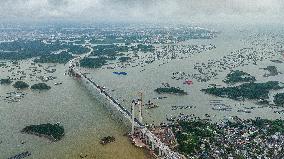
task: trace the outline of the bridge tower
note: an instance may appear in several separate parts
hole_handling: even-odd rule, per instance
[[[131,106],[132,114],[132,119],[131,120],[132,124],[131,135],[135,134],[134,133],[134,129],[135,123],[134,118],[135,120],[135,108],[136,104],[134,99],[132,102],[132,108]]]
[[[142,113],[143,99],[143,93],[141,92],[139,92],[140,97],[139,102],[139,120],[142,124],[143,120]]]

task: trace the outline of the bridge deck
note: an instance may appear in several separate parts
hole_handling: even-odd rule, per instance
[[[86,80],[90,83],[102,94],[110,101],[111,101],[113,105],[117,107],[119,111],[123,113],[126,118],[131,122],[132,119],[130,118],[132,117],[131,113],[118,102],[104,90],[98,85],[93,81],[85,75],[79,72],[80,71],[75,71],[75,73],[79,74],[81,77],[82,78]],[[136,125],[140,127],[144,127],[144,125],[136,118],[134,119],[135,125]]]
[[[137,127],[141,127],[141,131],[144,135],[148,137],[149,141],[150,141],[164,153],[162,154],[164,154],[162,158],[173,159],[180,159],[182,158],[177,152],[171,151],[169,147],[162,142],[161,142],[159,138],[158,138],[151,132],[136,118],[134,120],[135,124]],[[132,117],[131,113],[118,102],[104,90],[98,85],[93,81],[85,75],[81,73],[78,69],[73,69],[73,70],[76,74],[80,75],[81,78],[89,82],[93,86],[94,86],[96,90],[106,97],[113,105],[116,108],[131,122],[132,122]]]

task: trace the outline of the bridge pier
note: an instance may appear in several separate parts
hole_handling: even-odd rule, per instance
[[[131,113],[122,106],[112,97],[106,92],[98,85],[83,74],[77,69],[71,67],[70,72],[74,75],[78,75],[83,83],[85,84],[87,89],[88,89],[97,96],[99,94],[101,95],[97,98],[102,98],[106,99],[104,104],[106,104],[107,105],[109,110],[111,110],[112,114],[119,116],[123,119],[129,121],[127,122],[132,124],[132,135],[134,132],[134,127],[138,127],[140,132],[139,133],[141,138],[142,135],[142,140],[144,140],[145,144],[148,145],[149,149],[153,151],[157,150],[156,154],[160,157],[162,158],[171,159],[181,159],[182,157],[177,153],[170,150],[170,148],[163,143],[141,123],[142,119],[141,120],[137,120],[134,116],[135,112],[134,113],[135,102],[131,103],[133,108]],[[142,111],[138,113],[142,115]]]

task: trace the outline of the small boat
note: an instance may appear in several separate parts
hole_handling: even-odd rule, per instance
[[[54,83],[54,85],[61,85],[63,83],[61,82],[57,83]]]
[[[193,84],[193,81],[191,80],[186,80],[184,83],[184,84],[191,85]]]
[[[125,72],[113,72],[113,74],[120,75],[127,75],[127,73]]]
[[[147,109],[150,109],[160,107],[158,105],[152,104],[153,105],[148,105]]]
[[[251,111],[247,110],[237,110],[237,112],[238,112],[251,113]]]

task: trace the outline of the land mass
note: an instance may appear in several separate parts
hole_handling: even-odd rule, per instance
[[[51,87],[44,83],[37,83],[39,84],[35,84],[31,86],[31,89],[43,90],[47,90],[51,89]]]
[[[279,149],[279,145],[283,145],[283,140],[279,140],[275,139],[284,137],[284,120],[269,120],[260,118],[243,120],[237,117],[233,117],[234,121],[227,121],[219,124],[215,123],[214,124],[204,120],[198,120],[180,121],[172,128],[176,136],[178,144],[178,151],[183,154],[195,158],[231,158],[229,157],[238,158],[282,158],[279,156],[283,156],[283,149]],[[240,151],[245,150],[247,151]]]
[[[279,93],[275,95],[274,98],[274,102],[275,104],[280,106],[284,106],[284,93]]]
[[[8,77],[7,79],[2,79],[0,80],[0,84],[11,84],[12,83],[12,79],[11,81]]]
[[[264,77],[275,76],[279,74],[279,73],[276,67],[274,66],[267,66],[267,67],[262,69],[269,71],[269,73],[264,75]]]
[[[221,97],[225,97],[230,98],[236,100],[245,99],[264,100],[269,98],[269,91],[272,90],[278,90],[284,88],[283,86],[280,86],[278,81],[268,81],[270,82],[262,83],[245,83],[238,86],[230,87],[224,87],[220,88],[214,87],[200,90],[208,94],[210,94]]]
[[[14,83],[13,86],[18,89],[22,89],[27,88],[30,86],[28,84],[22,81],[18,81]]]
[[[115,137],[111,136],[106,136],[108,137],[103,137],[100,142],[103,146],[104,145],[115,141]]]
[[[255,77],[254,77],[248,73],[244,72],[245,71],[236,70],[234,71],[232,71],[227,75],[225,80],[223,81],[226,83],[233,84],[243,82],[252,82],[256,81]]]
[[[92,68],[100,68],[106,64],[108,59],[107,57],[98,57],[96,58],[85,58],[81,60],[80,61],[80,65],[81,67]]]
[[[67,52],[65,50],[64,52],[57,54],[51,54],[43,55],[38,58],[34,60],[34,62],[39,63],[66,63],[73,58],[73,56]]]
[[[41,137],[45,137],[52,141],[56,141],[61,140],[64,135],[64,128],[58,124],[54,124],[46,123],[48,124],[33,125],[27,126],[23,129],[20,131],[23,133],[32,134]]]
[[[162,87],[155,89],[155,93],[156,92],[160,94],[165,93],[172,94],[185,95],[188,93],[186,92],[185,91],[180,89],[181,88],[171,87],[160,88]]]

